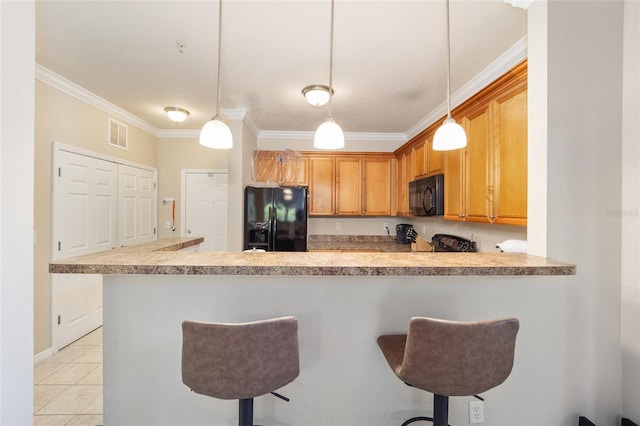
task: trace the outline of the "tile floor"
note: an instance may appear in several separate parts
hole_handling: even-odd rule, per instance
[[[103,392],[102,385],[103,376],[102,327],[94,331],[61,350],[53,356],[35,365],[34,370],[34,418],[33,422],[34,426],[52,425],[94,426],[103,424]]]

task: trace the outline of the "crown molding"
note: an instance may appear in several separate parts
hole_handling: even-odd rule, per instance
[[[399,142],[403,143],[407,141],[405,134],[401,133],[380,133],[358,132],[344,132],[345,141],[380,141]],[[260,140],[301,140],[312,141],[314,138],[315,132],[311,131],[300,131],[296,132],[286,131],[273,131],[263,130],[259,132],[258,136]]]
[[[525,36],[495,60],[475,77],[464,85],[451,96],[451,105],[452,109],[458,106],[501,76],[523,60],[527,58],[527,37]],[[406,133],[406,139],[409,140],[447,114],[447,105],[446,100],[433,111],[413,126]]]
[[[40,81],[102,111],[115,118],[128,123],[142,130],[155,136],[158,136],[159,130],[154,126],[91,92],[59,75],[45,67],[36,63],[35,66],[35,78]]]

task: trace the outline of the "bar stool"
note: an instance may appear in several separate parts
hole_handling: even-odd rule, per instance
[[[289,316],[253,322],[234,324],[210,323],[187,320],[182,323],[183,338],[182,355],[182,382],[197,393],[220,399],[239,399],[239,426],[253,426],[253,398],[264,394],[271,393],[287,401],[289,400],[273,391],[291,382],[299,375],[298,327],[297,318]]]
[[[448,396],[474,396],[493,388],[504,382],[512,370],[516,336],[519,329],[519,321],[513,318],[476,322],[458,322],[419,317],[413,317],[410,321],[407,335],[385,335],[378,337],[377,342],[390,367],[397,376],[408,385],[430,392],[434,394],[433,418],[421,416],[408,419],[402,426],[421,420],[433,421],[434,426],[448,426]]]

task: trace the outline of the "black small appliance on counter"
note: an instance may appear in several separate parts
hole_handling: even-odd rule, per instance
[[[411,242],[407,237],[407,231],[413,229],[412,225],[410,224],[399,224],[397,225],[396,226],[396,242],[399,244],[408,244]]]
[[[434,251],[439,252],[477,252],[475,241],[452,235],[444,234],[434,234],[431,243],[434,247]]]

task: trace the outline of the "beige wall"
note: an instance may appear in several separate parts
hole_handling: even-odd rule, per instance
[[[156,167],[157,149],[157,137],[128,124],[128,141],[129,149],[125,150],[108,145],[108,114],[54,88],[36,79],[35,86],[35,135],[34,228],[35,232],[34,259],[34,355],[51,348],[51,294],[48,264],[51,257],[51,160],[52,142],[57,142],[152,167]]]
[[[166,238],[174,236],[179,236],[182,223],[181,211],[180,207],[182,202],[181,193],[181,169],[228,169],[228,151],[207,148],[200,145],[196,136],[192,138],[159,138],[157,145],[158,193],[158,225],[159,229],[158,238]],[[171,213],[170,206],[161,204],[164,198],[173,198],[176,202],[176,229],[173,233],[170,229],[164,229],[164,222],[170,218]]]

